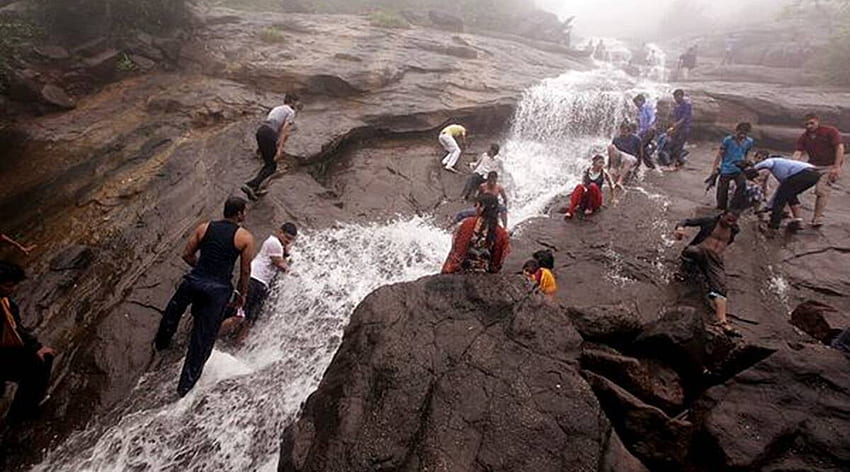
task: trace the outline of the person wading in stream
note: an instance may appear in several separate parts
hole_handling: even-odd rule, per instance
[[[251,275],[245,304],[241,313],[234,308],[228,310],[227,317],[222,326],[222,333],[228,333],[235,338],[237,343],[242,341],[256,321],[261,312],[268,297],[271,285],[278,273],[285,272],[289,269],[288,263],[289,251],[297,236],[297,228],[295,224],[288,222],[281,226],[277,233],[270,236],[265,241],[260,250],[251,263]]]
[[[254,251],[254,240],[252,234],[239,226],[245,220],[246,200],[232,196],[225,203],[223,220],[207,222],[199,225],[190,237],[181,258],[193,268],[185,277],[165,309],[155,340],[155,346],[159,351],[169,347],[180,320],[187,307],[192,304],[193,325],[187,352],[177,389],[180,396],[185,396],[193,387],[200,377],[213,348],[229,301],[234,293],[231,278],[236,259],[240,258],[240,276],[233,306],[238,309],[244,306],[249,287],[249,280],[251,273],[251,262]]]
[[[488,151],[481,155],[478,161],[470,163],[470,167],[473,169],[473,173],[466,181],[461,197],[466,201],[474,197],[481,184],[485,182],[489,173],[494,171],[498,173],[503,173],[503,161],[498,157],[500,150],[500,145],[493,143]]]
[[[699,227],[699,232],[684,250],[681,255],[682,267],[681,277],[691,273],[693,268],[698,269],[705,279],[709,289],[708,298],[715,308],[715,324],[722,329],[725,334],[735,336],[740,334],[727,322],[727,309],[728,305],[725,270],[723,256],[726,249],[734,240],[740,230],[737,224],[738,215],[731,211],[724,211],[720,216],[712,217],[686,219],[678,223],[673,234],[677,240],[681,240],[686,236],[685,227]]]
[[[498,199],[494,196],[489,194],[484,194],[479,196],[476,203],[477,215],[465,219],[454,233],[452,248],[442,268],[442,273],[475,272],[483,272],[496,273],[500,271],[504,261],[510,250],[509,236],[506,230],[499,225],[499,217],[500,211]]]
[[[447,153],[441,162],[445,169],[451,172],[457,173],[458,171],[454,167],[461,156],[462,150],[457,142],[457,138],[461,138],[465,149],[467,146],[467,130],[463,126],[456,124],[452,124],[445,127],[441,132],[438,139],[441,145]]]
[[[808,155],[810,163],[822,172],[820,179],[817,184],[815,190],[816,199],[814,213],[811,225],[816,228],[822,226],[824,214],[831,191],[831,185],[839,179],[844,160],[844,154],[845,148],[841,134],[835,127],[820,125],[820,118],[815,113],[810,113],[805,116],[805,131],[798,139],[793,159],[800,160],[804,152]]]
[[[277,171],[277,162],[284,157],[284,147],[289,137],[295,118],[297,102],[297,97],[291,94],[287,94],[284,99],[284,104],[272,109],[256,132],[256,138],[259,151],[265,164],[254,179],[244,184],[240,189],[252,200],[257,200],[262,184]]]
[[[19,308],[12,298],[17,287],[26,277],[22,267],[0,260],[0,397],[4,381],[10,381],[19,384],[15,396],[6,418],[9,425],[37,416],[39,405],[47,393],[53,360],[56,354],[52,348],[42,345],[32,333],[22,326]]]

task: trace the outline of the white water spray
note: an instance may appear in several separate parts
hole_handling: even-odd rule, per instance
[[[166,366],[146,374],[121,408],[120,419],[113,424],[94,425],[70,438],[34,469],[38,471],[147,471],[276,470],[281,431],[297,416],[299,406],[317,386],[338,347],[352,310],[367,294],[382,285],[412,280],[438,272],[450,246],[450,235],[421,218],[407,218],[382,224],[341,226],[302,235],[294,250],[293,271],[278,281],[265,314],[251,332],[246,346],[231,354],[216,348],[197,387],[178,402],[173,398],[180,364]],[[505,150],[507,171],[513,175],[511,218],[514,225],[543,213],[552,200],[575,184],[593,152],[602,152],[619,123],[633,114],[629,98],[639,90],[657,98],[657,90],[637,83],[622,73],[612,69],[583,73],[569,73],[531,88],[521,100]]]

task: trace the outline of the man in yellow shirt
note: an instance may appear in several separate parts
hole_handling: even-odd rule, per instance
[[[463,126],[456,124],[452,124],[445,127],[441,132],[439,136],[439,141],[443,148],[447,151],[447,155],[442,159],[442,164],[446,170],[457,173],[457,171],[454,167],[460,157],[462,151],[456,140],[459,136],[462,140],[464,147],[467,147],[467,130]]]

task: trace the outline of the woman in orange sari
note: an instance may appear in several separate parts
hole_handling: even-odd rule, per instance
[[[476,202],[477,215],[464,220],[457,229],[454,235],[452,248],[442,269],[442,273],[475,272],[483,272],[496,273],[500,271],[503,263],[510,250],[509,236],[506,230],[499,225],[499,217],[500,209],[497,197],[489,194],[484,194],[479,196]]]

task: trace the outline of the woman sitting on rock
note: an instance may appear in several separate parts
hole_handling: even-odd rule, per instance
[[[442,269],[442,273],[473,272],[484,272],[495,273],[499,272],[505,259],[509,252],[509,236],[506,230],[499,225],[500,208],[498,198],[489,194],[481,194],[476,201],[477,215],[465,219],[455,231],[452,248]]]
[[[603,206],[603,197],[602,188],[605,181],[607,181],[612,190],[612,199],[616,204],[616,190],[609,174],[604,168],[605,162],[604,157],[596,154],[593,158],[591,167],[585,170],[581,184],[577,185],[572,193],[569,206],[565,214],[565,219],[571,219],[577,210],[583,210],[585,216],[590,216]]]

